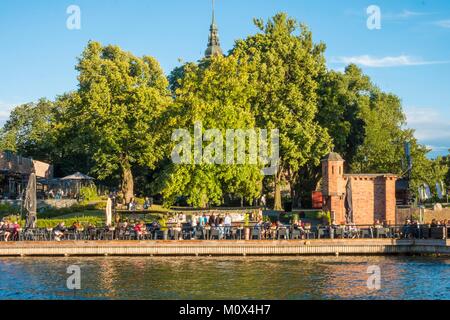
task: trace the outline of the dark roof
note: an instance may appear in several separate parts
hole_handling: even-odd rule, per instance
[[[321,161],[344,161],[344,160],[341,155],[335,152],[333,152],[329,154]]]
[[[368,177],[372,178],[383,177],[397,177],[397,175],[388,173],[378,174],[367,174],[361,173],[363,174],[344,174],[345,177],[362,177],[360,178]]]

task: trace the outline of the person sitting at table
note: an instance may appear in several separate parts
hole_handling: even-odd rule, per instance
[[[82,228],[81,224],[77,221],[75,221],[72,225],[72,226],[68,228],[69,231],[73,231],[76,232],[81,230]]]
[[[11,236],[12,232],[12,230],[10,228],[10,222],[9,220],[5,220],[3,225],[2,228],[2,229],[4,233],[4,241],[7,242],[8,242]]]
[[[208,221],[203,228],[204,230],[204,238],[205,240],[209,240],[210,236],[210,234],[211,226]]]
[[[215,225],[216,227],[220,225],[219,224],[222,222],[220,221],[224,219],[223,218],[221,214],[220,214],[216,216],[215,221]]]
[[[293,226],[292,226],[294,230],[296,230],[300,231],[300,235],[301,239],[304,239],[306,234],[305,229],[305,227],[304,223],[300,220],[298,220],[294,222]]]
[[[197,227],[199,223],[199,219],[197,215],[195,213],[191,218],[192,237],[194,239],[196,235],[197,231]]]
[[[216,224],[216,218],[213,212],[212,214],[209,218],[208,224],[212,227],[214,227]]]
[[[180,222],[178,221],[173,229],[174,233],[173,238],[174,236],[174,240],[182,240],[182,226]]]
[[[64,222],[60,222],[53,230],[54,238],[56,241],[61,241],[61,239],[64,235],[64,234],[67,230],[67,229]]]
[[[138,240],[143,238],[143,236],[147,234],[147,232],[143,221],[141,221],[135,225],[134,230],[136,234],[136,236]]]
[[[199,224],[202,228],[203,227],[208,223],[208,219],[205,213],[199,218]]]
[[[409,238],[411,235],[411,222],[408,218],[405,222],[405,223],[402,228],[402,234],[403,238]]]
[[[218,217],[216,226],[219,232],[219,240],[223,240],[225,234],[224,221],[223,217],[219,216],[221,217]]]
[[[271,239],[275,239],[276,238],[276,234],[277,230],[278,227],[276,222],[273,222],[270,227],[270,237]]]
[[[379,228],[383,228],[383,226],[379,220],[375,220],[374,224],[374,228],[378,229]]]
[[[227,213],[224,220],[225,232],[225,236],[228,237],[231,235],[232,219],[230,215],[230,214]]]

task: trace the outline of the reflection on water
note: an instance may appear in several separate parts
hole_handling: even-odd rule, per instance
[[[99,258],[0,258],[0,299],[450,299],[450,262],[449,258],[423,257],[323,257],[271,258],[267,257],[243,258],[132,258],[107,257]],[[72,291],[66,288],[67,275],[66,270],[69,265],[80,265],[82,290]],[[367,268],[372,265],[380,266],[382,274],[381,291],[372,291],[367,288]]]

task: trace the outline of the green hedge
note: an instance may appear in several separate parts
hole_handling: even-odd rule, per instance
[[[0,204],[0,216],[3,217],[9,215],[13,215],[20,214],[20,207],[11,205],[12,204],[3,203],[5,204]]]

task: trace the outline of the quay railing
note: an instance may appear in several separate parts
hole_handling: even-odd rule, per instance
[[[0,230],[0,241],[53,241],[59,238],[63,240],[87,241],[124,240],[217,240],[292,240],[315,239],[362,239],[366,238],[373,239],[381,238],[402,239],[450,239],[450,226],[443,226],[433,227],[425,225],[415,226],[392,226],[378,227],[366,225],[361,225],[348,227],[336,226],[320,226],[308,228],[301,228],[290,225],[275,228],[271,227],[257,226],[246,227],[240,226],[226,226],[206,228],[202,227],[193,228],[185,224],[182,228],[171,227],[165,228],[158,228],[146,227],[140,232],[136,232],[133,227],[123,228],[90,228],[75,230],[66,230],[61,237],[55,237],[54,229],[46,228],[10,230],[6,229]]]

